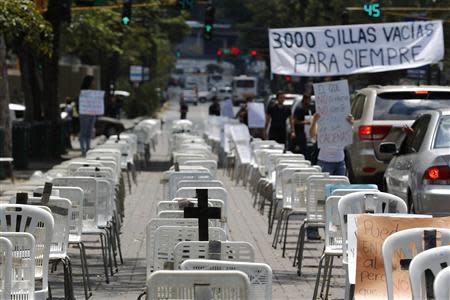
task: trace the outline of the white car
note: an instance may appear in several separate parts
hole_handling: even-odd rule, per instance
[[[217,96],[220,102],[228,98],[231,98],[232,96],[232,88],[228,86],[224,86],[226,87],[220,87],[217,92]]]
[[[195,105],[199,104],[198,103],[198,97],[193,89],[183,89],[181,95],[182,101],[183,99],[185,103],[192,103]]]

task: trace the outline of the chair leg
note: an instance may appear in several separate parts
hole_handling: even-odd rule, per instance
[[[85,300],[86,300],[91,296],[90,289],[89,277],[87,264],[85,254],[84,248],[84,244],[81,242],[79,242],[78,245],[80,252],[80,256],[82,271],[82,277],[84,290],[85,296]]]
[[[279,233],[283,218],[285,212],[283,209],[280,213],[277,223],[277,224],[275,228],[274,236],[272,244],[272,246],[275,250],[277,246],[277,241]]]
[[[109,224],[109,225],[106,229],[110,245],[111,252],[114,263],[115,272],[118,272],[118,266],[116,257],[117,255],[117,247],[115,242],[115,238],[113,235],[112,231],[113,229],[111,225],[113,224]]]
[[[107,264],[108,266],[107,257],[106,242],[106,238],[103,233],[100,233],[100,237],[102,252],[103,261],[104,267],[105,279],[107,284],[109,284],[109,278],[108,269]]]
[[[304,230],[305,223],[302,223],[302,224],[299,231],[297,242],[296,249],[294,257],[293,266],[296,266],[296,264],[298,257],[299,250],[301,241],[302,231],[303,230]]]
[[[287,240],[288,226],[290,217],[294,214],[291,212],[289,212],[286,218],[285,225],[285,227],[283,239],[283,245],[282,256],[283,258],[285,257],[286,247]]]
[[[327,278],[327,286],[326,290],[325,299],[328,299],[329,291],[331,280],[332,273],[334,262],[334,256],[332,256],[330,261],[329,272]],[[322,292],[321,294],[323,294]]]
[[[273,227],[277,210],[278,210],[279,201],[277,199],[273,199],[270,206],[269,211],[268,220],[269,226],[269,230],[268,231],[270,235],[272,232]]]
[[[129,169],[127,168],[126,172],[127,176],[128,186],[129,190],[129,194],[131,194],[132,190],[131,181]]]
[[[303,259],[304,245],[306,232],[305,228],[306,226],[306,222],[304,222],[300,230],[300,240],[298,256],[297,262],[298,260],[298,266],[297,264],[298,269],[297,273],[300,277],[301,275],[302,263]]]
[[[323,261],[325,260],[325,265],[327,265],[327,263],[328,257],[323,253],[320,259],[317,272],[315,286],[313,296],[313,298],[311,299],[315,300],[317,299],[318,289],[319,287],[321,274]],[[324,272],[324,276],[326,276],[326,269]]]
[[[123,265],[123,258],[121,248],[120,231],[118,227],[119,227],[116,221],[115,223],[114,221],[113,225],[115,238],[117,243],[117,247],[119,255],[119,257],[121,265]]]

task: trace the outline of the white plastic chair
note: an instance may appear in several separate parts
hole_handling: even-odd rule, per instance
[[[446,300],[450,299],[450,266],[446,267],[446,268],[439,272],[435,278],[434,285],[434,295],[436,300]]]
[[[11,253],[13,266],[6,267],[6,270],[2,270],[2,274],[1,279],[7,281],[9,277],[10,284],[9,289],[9,296],[5,290],[2,291],[6,294],[0,299],[23,300],[30,300],[35,299],[35,252],[36,246],[34,237],[31,233],[25,232],[0,232],[0,239],[7,239],[12,246]],[[4,262],[7,266],[9,262],[2,260],[2,269]],[[3,283],[2,287],[6,287],[7,283]]]
[[[426,284],[427,272],[430,276],[430,280],[435,278],[437,274],[443,270],[443,266],[450,266],[450,246],[442,246],[427,250],[416,255],[412,260],[410,264],[409,271],[410,281],[413,300],[419,300],[426,299],[433,296],[428,293],[433,293],[432,285],[430,287],[430,291],[427,291]],[[447,286],[448,288],[448,281]]]
[[[180,199],[181,198],[176,198],[175,197],[173,201],[159,201],[157,207],[157,213],[163,211],[178,210],[182,210],[182,204],[180,204],[184,201],[192,202],[193,206],[197,206],[197,199],[193,198]],[[211,207],[216,207],[223,208],[225,203],[221,200],[217,199],[208,199],[208,206]],[[222,208],[221,212],[222,212],[222,218],[226,218],[225,212]]]
[[[224,203],[224,213],[221,214],[224,216],[228,216],[228,195],[227,191],[223,188],[219,187],[204,187],[200,189],[207,189],[208,191],[208,199],[218,199],[223,201]],[[174,198],[196,198],[196,188],[194,187],[184,187],[186,188],[181,188],[177,190],[174,196]],[[226,222],[226,220],[223,221]]]
[[[170,174],[169,179],[167,186],[168,193],[167,194],[167,200],[172,200],[175,196],[177,189],[178,182],[184,180],[212,180],[213,178],[211,174],[205,169],[207,171],[186,171],[174,172]]]
[[[338,208],[340,221],[340,227],[342,231],[343,243],[343,256],[342,260],[346,273],[345,297],[349,297],[350,290],[350,286],[348,270],[348,248],[347,243],[348,239],[347,230],[347,216],[350,214],[377,213],[398,213],[407,214],[407,207],[404,200],[394,195],[381,192],[367,191],[365,192],[356,192],[345,195],[341,198],[338,204]]]
[[[4,237],[0,237],[0,295],[0,299],[11,299],[12,274],[13,270],[12,266],[13,254],[13,245],[10,240]]]
[[[393,274],[394,270],[402,269],[400,265],[393,265],[393,259],[394,255],[397,251],[401,251],[402,255],[402,259],[413,259],[414,256],[424,251],[424,238],[425,232],[435,232],[437,236],[437,241],[440,241],[439,245],[450,245],[450,229],[438,228],[413,228],[404,230],[394,233],[387,237],[383,244],[382,250],[383,256],[388,299],[393,300],[394,298]]]
[[[222,181],[216,180],[182,180],[178,182],[177,186],[177,190],[184,187],[194,187],[198,188],[207,187],[220,187],[224,188]]]
[[[249,292],[251,285],[248,277],[245,273],[238,271],[157,271],[150,276],[147,282],[147,300],[154,300],[173,299],[182,300],[209,299],[222,300],[236,300],[234,299],[246,300],[250,299]]]
[[[208,169],[213,177],[215,178],[217,173],[217,162],[214,160],[188,160],[183,162],[180,164],[187,166],[202,166]]]
[[[198,227],[176,226],[164,226],[166,225],[158,227],[155,233],[154,253],[153,255],[154,261],[153,265],[155,270],[160,270],[168,268],[173,268],[170,264],[173,264],[173,252],[177,243],[183,241],[198,240]],[[227,237],[226,233],[223,229],[215,227],[209,227],[209,236],[210,240],[226,241]],[[165,264],[169,264],[169,266],[165,268]]]
[[[300,227],[298,239],[295,256],[297,259],[298,275],[301,275],[303,259],[304,244],[306,236],[306,228],[310,227],[315,228],[325,228],[325,211],[326,195],[325,191],[328,184],[349,184],[350,182],[346,176],[331,176],[326,174],[324,175],[312,175],[307,178],[306,187],[306,203],[307,213],[306,218]],[[283,248],[285,250],[285,244]]]
[[[241,271],[248,275],[250,283],[249,299],[263,299],[268,300],[272,299],[272,270],[270,266],[263,263],[259,263],[231,261],[205,260],[196,259],[188,259],[181,266],[181,270],[203,270],[218,271],[216,270],[225,271]]]
[[[146,250],[147,278],[154,270],[154,257],[155,237],[155,233],[157,229],[161,226],[165,226],[169,225],[176,226],[184,226],[193,227],[198,226],[198,219],[188,219],[190,218],[182,219],[174,219],[166,218],[168,219],[157,218],[153,218],[147,223],[146,228]]]
[[[184,261],[190,259],[213,259],[227,261],[255,262],[255,249],[253,245],[247,242],[233,241],[221,241],[216,244],[206,241],[183,241],[176,244],[174,251],[174,269],[177,270]],[[221,249],[213,249],[217,245]],[[213,251],[220,251],[220,253],[216,253]]]
[[[35,299],[37,300],[46,299],[48,292],[48,271],[50,247],[54,229],[54,223],[52,215],[44,209],[30,205],[10,204],[0,204],[0,232],[29,232],[35,237],[35,278],[42,280],[42,286],[41,290],[35,291]],[[21,219],[17,217],[21,215]]]

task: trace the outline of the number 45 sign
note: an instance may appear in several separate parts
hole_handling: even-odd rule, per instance
[[[379,3],[376,3],[372,4],[365,4],[364,6],[364,10],[369,16],[377,18],[378,17],[380,17],[381,13],[380,9],[380,5]]]

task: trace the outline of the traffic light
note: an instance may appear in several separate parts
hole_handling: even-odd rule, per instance
[[[124,25],[129,25],[129,24],[131,20],[132,4],[132,0],[125,0],[123,1],[122,14],[121,23]]]
[[[179,59],[180,59],[182,54],[181,55],[181,51],[177,49],[176,52],[176,58]]]
[[[218,49],[216,53],[216,58],[218,63],[219,61],[219,64],[222,60],[224,54],[222,50],[220,49]]]
[[[236,56],[238,56],[240,53],[240,49],[236,47],[232,47],[230,50],[231,55]]]
[[[205,12],[205,16],[204,29],[203,36],[205,40],[211,40],[212,38],[214,26],[215,13],[215,9],[210,3],[206,8]]]
[[[290,82],[292,81],[292,76],[289,75],[285,75],[285,81]]]
[[[256,57],[257,55],[257,50],[252,50],[251,49],[250,54],[252,57]]]

